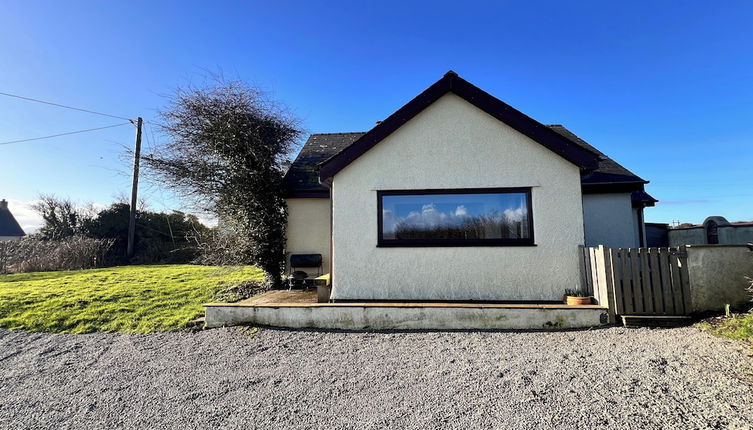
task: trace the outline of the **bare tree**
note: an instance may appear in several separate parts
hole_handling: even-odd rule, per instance
[[[302,134],[297,121],[268,100],[262,92],[239,81],[225,82],[219,78],[214,84],[203,88],[180,89],[161,116],[164,122],[162,129],[170,138],[142,158],[148,173],[203,209],[216,213],[217,218],[231,220],[237,234],[249,240],[238,241],[242,246],[236,250],[242,261],[255,264],[265,271],[273,286],[280,286],[283,271],[286,210],[282,185],[282,167]]]

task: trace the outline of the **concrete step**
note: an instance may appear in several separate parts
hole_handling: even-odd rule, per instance
[[[564,329],[594,327],[608,324],[607,309],[596,306],[591,307],[541,306],[490,306],[459,304],[383,304],[375,305],[361,303],[357,304],[321,304],[317,306],[288,304],[282,305],[246,306],[215,304],[205,304],[207,328],[245,324],[279,327],[357,330],[413,330],[538,329]]]

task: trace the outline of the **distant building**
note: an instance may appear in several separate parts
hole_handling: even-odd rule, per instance
[[[0,201],[0,241],[9,240],[17,240],[25,236],[25,233],[16,220],[8,208],[8,202],[4,199]]]
[[[728,222],[724,217],[718,216],[709,216],[702,224],[698,225],[686,224],[673,228],[667,229],[668,241],[669,246],[708,244],[742,244],[753,243],[753,221]]]
[[[665,247],[669,246],[669,225],[664,223],[653,223],[645,222],[646,246],[649,247]]]

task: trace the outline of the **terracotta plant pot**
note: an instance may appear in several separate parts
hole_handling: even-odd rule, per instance
[[[591,297],[581,297],[569,296],[565,296],[565,302],[566,304],[571,306],[578,305],[590,305],[591,303]]]

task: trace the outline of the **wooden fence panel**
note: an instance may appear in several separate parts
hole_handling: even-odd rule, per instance
[[[579,258],[582,278],[581,285],[597,299],[598,303],[610,307],[610,319],[616,315],[685,315],[690,312],[691,306],[686,252],[684,248],[608,248],[601,246],[597,248],[579,248]]]
[[[589,247],[579,246],[578,254],[578,258],[581,276],[581,289],[588,291],[589,289],[589,285],[592,281],[593,276],[588,269],[590,265],[588,261],[588,253]]]
[[[614,324],[616,317],[616,309],[614,295],[614,273],[612,263],[611,249],[601,246],[599,248],[599,252],[601,256],[600,262],[602,266],[600,273],[603,280],[604,301],[601,303],[609,308],[608,313],[609,322]]]
[[[641,271],[641,286],[644,304],[644,312],[651,313],[656,313],[653,296],[651,288],[650,269],[648,259],[648,249],[639,249],[639,255]]]
[[[661,284],[661,274],[659,264],[659,248],[649,248],[648,253],[648,258],[650,270],[651,286],[651,294],[654,300],[654,312],[658,314],[666,314],[666,309],[664,303],[664,299]]]
[[[609,249],[602,246],[593,249],[592,255],[594,271],[593,275],[594,281],[594,295],[597,304],[608,307],[608,316],[610,324],[615,321],[615,312],[611,279],[612,279],[611,267],[609,261]]]
[[[621,273],[619,270],[619,252],[617,249],[607,248],[609,255],[609,265],[607,270],[611,271],[612,275],[612,294],[615,311],[616,314],[621,315],[626,312],[623,296],[621,290]]]
[[[670,250],[667,248],[661,248],[659,251],[659,258],[661,278],[662,293],[665,307],[665,313],[670,315],[675,314],[675,309],[672,294],[670,270]]]
[[[682,282],[680,277],[679,260],[676,252],[671,252],[670,259],[670,268],[672,281],[671,284],[672,295],[675,312],[679,314],[685,314],[684,303],[682,299]]]
[[[641,271],[639,253],[639,249],[631,248],[628,251],[630,256],[631,276],[631,286],[634,304],[634,313],[644,313],[646,312],[643,300],[643,296],[641,284]]]
[[[595,264],[593,252],[593,248],[585,248],[586,253],[586,257],[587,269],[590,277],[590,281],[587,285],[587,291],[590,295],[594,295],[595,290],[598,289],[596,285],[598,281],[595,271],[594,263]]]

